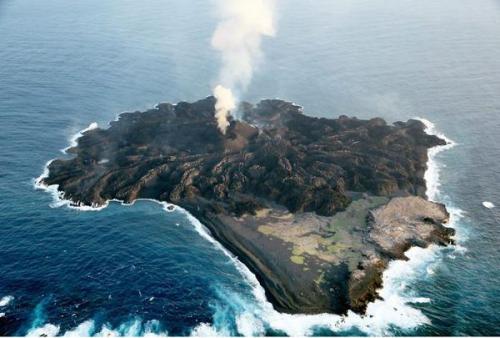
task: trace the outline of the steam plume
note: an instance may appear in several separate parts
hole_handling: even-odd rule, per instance
[[[219,76],[219,84],[214,89],[213,93],[217,100],[216,109],[216,115],[221,132],[224,133],[229,123],[227,119],[231,110],[236,107],[233,91],[238,92],[245,90],[251,79],[255,68],[261,57],[262,53],[260,48],[262,37],[267,36],[274,36],[275,32],[274,23],[274,0],[215,0],[217,11],[220,21],[212,37],[211,43],[213,48],[221,52],[222,66]]]
[[[236,103],[233,95],[230,89],[226,88],[221,85],[218,85],[214,88],[213,93],[216,99],[215,109],[216,111],[215,116],[220,130],[224,135],[229,124],[228,118],[231,111],[236,107]]]

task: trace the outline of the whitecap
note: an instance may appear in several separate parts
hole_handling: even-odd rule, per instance
[[[60,330],[59,326],[48,323],[44,325],[43,326],[30,329],[26,335],[26,336],[31,337],[54,337],[58,335]]]
[[[220,331],[214,328],[211,324],[207,323],[201,323],[195,327],[191,332],[191,336],[206,337],[224,336],[227,337],[232,335],[227,331],[225,330],[220,330]]]
[[[118,333],[119,331],[120,335],[127,336],[138,336],[141,334],[142,324],[140,320],[141,319],[136,318],[136,319],[120,324],[118,328]]]
[[[162,330],[159,320],[151,320],[144,322],[138,317],[122,323],[115,328],[114,328],[108,323],[103,324],[100,328],[97,328],[94,320],[87,320],[79,324],[75,327],[66,331],[62,336],[67,337],[85,337],[96,336],[107,337],[130,336],[163,337],[168,335],[168,331]],[[60,327],[61,326],[49,323],[39,327],[34,327],[29,330],[27,334],[29,336],[57,336],[60,332]]]
[[[99,331],[94,334],[95,337],[116,337],[120,336],[120,332],[118,330],[114,330],[111,326],[110,324],[104,324]]]
[[[0,299],[0,307],[4,307],[8,305],[9,305],[9,303],[13,301],[14,297],[9,295],[5,296]]]
[[[495,207],[495,206],[492,202],[486,201],[484,201],[483,203],[482,201],[482,205],[486,208],[491,209]]]
[[[92,320],[87,320],[78,325],[76,328],[66,331],[63,336],[68,337],[75,337],[73,336],[82,337],[87,337],[92,336],[95,331],[95,322]]]
[[[431,299],[427,297],[414,297],[416,298],[411,298],[410,301],[412,303],[430,303],[431,301]]]
[[[144,325],[143,331],[143,335],[146,337],[153,337],[168,336],[168,331],[164,330],[162,332],[161,327],[161,326],[159,321],[154,319],[154,320],[147,321]]]

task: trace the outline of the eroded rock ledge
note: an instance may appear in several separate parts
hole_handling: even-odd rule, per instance
[[[245,102],[240,107],[242,119],[231,123],[225,136],[218,131],[214,117],[214,97],[210,97],[193,103],[163,104],[145,112],[125,113],[107,129],[96,129],[85,132],[78,140],[78,146],[70,149],[73,158],[53,161],[49,166],[49,174],[42,184],[57,185],[66,198],[77,204],[101,205],[114,198],[130,202],[138,198],[149,198],[174,203],[186,209],[207,226],[214,236],[254,272],[264,287],[268,297],[278,310],[293,313],[347,312],[348,308],[361,313],[369,302],[376,298],[383,271],[391,259],[404,259],[404,253],[411,245],[426,246],[431,243],[443,245],[450,243],[453,230],[444,226],[449,216],[444,206],[425,200],[425,174],[428,148],[446,143],[443,139],[425,134],[423,123],[413,120],[388,125],[383,119],[362,120],[343,116],[336,119],[316,118],[304,115],[300,107],[281,100],[263,100],[255,106]]]

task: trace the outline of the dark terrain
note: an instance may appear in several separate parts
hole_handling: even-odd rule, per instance
[[[362,313],[368,302],[376,299],[383,271],[391,259],[404,259],[404,253],[411,245],[426,246],[432,243],[443,245],[450,243],[453,230],[443,226],[449,216],[444,206],[425,200],[425,174],[428,148],[445,144],[445,140],[425,134],[423,123],[413,120],[389,125],[380,118],[364,120],[342,116],[336,119],[316,118],[304,115],[299,107],[281,100],[264,100],[255,106],[244,102],[240,107],[241,120],[232,120],[225,136],[219,132],[214,116],[214,97],[209,97],[194,103],[162,104],[145,112],[125,113],[107,129],[96,129],[85,132],[78,140],[78,146],[68,150],[75,157],[50,162],[48,176],[41,180],[43,185],[57,185],[64,197],[77,205],[101,206],[113,199],[131,202],[139,198],[147,198],[170,202],[185,208],[205,225],[214,236],[254,272],[266,290],[267,296],[278,310],[294,313],[346,312],[349,308]]]

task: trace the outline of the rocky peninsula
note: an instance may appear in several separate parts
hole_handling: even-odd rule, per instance
[[[299,106],[280,100],[264,100],[255,105],[244,103],[239,106],[240,120],[231,120],[225,135],[219,131],[214,116],[214,97],[209,97],[196,102],[163,103],[145,112],[124,113],[106,129],[87,130],[78,140],[76,146],[68,150],[73,158],[51,161],[48,174],[40,184],[57,186],[63,197],[76,205],[100,206],[113,199],[131,202],[139,198],[146,198],[173,203],[189,211],[209,229],[211,234],[253,271],[265,289],[268,298],[277,310],[290,313],[346,313],[348,309],[363,313],[368,302],[375,299],[382,282],[382,273],[392,259],[405,259],[404,252],[412,246],[446,245],[452,242],[453,230],[444,225],[450,216],[443,205],[425,199],[426,186],[424,178],[428,148],[445,144],[444,140],[425,133],[423,124],[416,120],[388,124],[381,118],[365,120],[343,116],[333,119],[311,117],[304,114]]]

